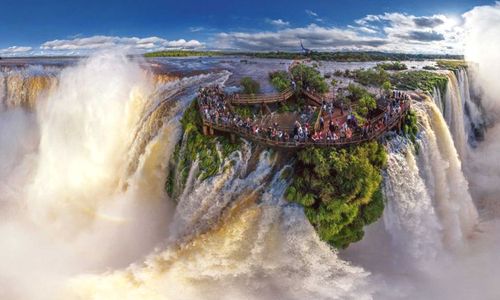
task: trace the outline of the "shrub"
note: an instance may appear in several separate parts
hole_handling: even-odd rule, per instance
[[[403,63],[396,61],[397,62],[393,62],[383,63],[377,64],[377,68],[382,68],[380,69],[388,70],[399,71],[408,69],[407,65]]]
[[[309,87],[318,93],[326,93],[328,90],[328,86],[324,79],[321,75],[319,71],[309,66],[303,64],[299,64],[294,66],[291,70],[292,76],[297,85],[298,89]]]
[[[256,94],[260,92],[260,84],[256,81],[249,77],[243,77],[240,82],[240,83],[243,88],[243,93],[248,94]]]
[[[368,114],[368,112],[376,108],[377,106],[376,100],[369,94],[367,93],[360,98],[356,107],[356,112],[364,118],[366,118]]]
[[[277,91],[282,92],[287,89],[291,87],[291,82],[288,73],[285,71],[277,71],[269,73],[269,78],[273,86]]]
[[[389,81],[390,77],[389,73],[384,70],[385,69],[379,68],[372,68],[370,69],[360,69],[353,71],[355,81],[363,85],[370,86],[375,86],[380,87],[384,82]]]

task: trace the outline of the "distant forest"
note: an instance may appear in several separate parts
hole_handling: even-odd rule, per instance
[[[326,61],[353,62],[374,61],[391,61],[414,60],[447,59],[455,59],[462,60],[465,58],[461,55],[440,55],[418,54],[389,53],[383,52],[314,52],[307,54],[308,55],[298,52],[283,52],[279,51],[273,52],[233,52],[211,51],[191,51],[175,50],[173,51],[162,51],[147,53],[146,52],[145,57],[180,57],[203,56],[244,56],[256,58],[294,59],[308,59]]]

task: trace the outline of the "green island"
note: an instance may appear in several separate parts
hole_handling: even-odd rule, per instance
[[[383,178],[382,174],[387,162],[387,151],[382,138],[365,142],[339,147],[318,147],[314,145],[290,150],[264,146],[250,140],[251,152],[269,149],[276,155],[284,157],[283,163],[294,161],[291,171],[285,176],[290,177],[290,183],[284,194],[285,200],[303,206],[305,214],[321,238],[335,248],[342,249],[362,239],[364,235],[364,227],[378,220],[382,215],[384,208],[384,197],[381,186]],[[200,180],[204,180],[219,173],[231,164],[222,164],[232,152],[241,148],[242,142],[240,138],[233,139],[226,133],[214,135],[205,132],[199,95],[185,111],[181,120],[183,135],[176,147],[169,165],[169,175],[166,184],[166,191],[175,197],[181,193],[195,161],[199,164],[195,176]],[[395,74],[389,74],[381,66],[367,70],[359,70],[341,75],[354,79],[358,84],[350,84],[344,87],[334,86],[338,91],[337,100],[356,105],[352,113],[359,122],[367,119],[370,113],[377,108],[376,96],[368,91],[369,87],[378,87],[383,94],[387,95],[392,86],[403,86],[410,90],[420,90],[429,92],[434,88],[441,88],[446,77],[427,71],[399,71]],[[297,87],[308,87],[318,93],[323,93],[329,90],[329,83],[315,68],[304,64],[298,64],[288,71],[277,71],[269,73],[269,81],[280,92],[290,89],[292,79]],[[404,114],[398,133],[413,143],[417,152],[417,138],[418,134],[417,117],[414,111],[410,110]],[[288,111],[305,109],[305,99],[296,92],[292,99],[279,104],[278,113],[283,111],[282,106],[290,107]],[[250,78],[244,78],[241,83],[242,89],[241,97],[255,97],[258,90],[258,83]],[[256,111],[249,106],[234,106],[236,113],[248,118]],[[174,178],[180,178],[179,182],[174,182]]]

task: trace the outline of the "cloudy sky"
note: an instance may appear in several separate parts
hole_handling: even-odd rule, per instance
[[[74,0],[70,1],[50,0],[1,0],[0,35],[0,56],[57,55],[68,55],[85,54],[99,49],[111,47],[124,47],[135,53],[140,53],[163,49],[207,49],[264,51],[275,50],[298,51],[301,39],[307,48],[323,51],[353,50],[358,51],[368,50],[413,53],[439,53],[462,54],[463,14],[480,5],[498,5],[495,1],[471,0],[332,0],[326,1],[270,0],[234,1],[184,0],[180,1],[162,0],[139,1],[135,0]]]

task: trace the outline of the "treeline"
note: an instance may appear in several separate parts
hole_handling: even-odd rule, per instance
[[[282,52],[278,51],[276,52],[239,53],[240,55],[244,55],[252,57],[263,58],[297,59],[305,58],[309,58],[313,60],[324,61],[356,62],[371,61],[391,61],[414,60],[423,60],[446,59],[463,59],[463,56],[457,55],[439,55],[417,54],[392,53],[378,52],[313,52],[307,55],[301,53],[291,52]]]
[[[458,55],[440,55],[418,54],[391,53],[379,52],[313,52],[307,55],[299,52],[284,52],[280,51],[264,52],[235,52],[213,51],[200,51],[178,50],[173,50],[169,51],[162,51],[147,53],[144,55],[147,57],[177,57],[200,56],[244,56],[258,58],[289,59],[309,59],[321,61],[359,62],[368,61],[391,61],[414,60],[432,60],[436,59],[457,60],[462,60],[464,56]]]
[[[162,51],[152,52],[144,54],[145,57],[183,57],[202,56],[218,56],[223,55],[225,54],[221,52],[211,51],[198,51],[178,50],[170,50],[166,51]]]

